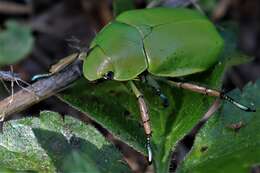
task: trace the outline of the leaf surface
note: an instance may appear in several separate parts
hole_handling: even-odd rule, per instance
[[[241,173],[250,172],[253,167],[260,164],[260,135],[259,131],[260,127],[260,116],[259,112],[260,104],[260,95],[259,91],[260,87],[260,80],[255,84],[248,84],[244,89],[242,94],[239,90],[232,91],[231,95],[239,100],[243,103],[251,103],[251,106],[256,108],[257,112],[253,113],[244,112],[234,107],[228,103],[224,103],[223,109],[214,115],[199,132],[196,138],[195,143],[190,153],[182,163],[177,172],[181,172],[205,173],[209,172],[214,173],[223,173],[230,172]]]
[[[6,25],[6,29],[2,31],[0,31],[0,67],[6,65],[14,64],[23,58],[28,54],[29,54],[32,49],[34,40],[31,29],[29,27],[23,26],[14,21],[7,21]]]
[[[72,88],[61,94],[60,98],[77,109],[86,114],[103,126],[120,139],[141,153],[146,153],[145,144],[146,140],[140,119],[140,115],[137,100],[131,90],[127,82],[107,81],[95,83],[89,83],[83,79],[76,83]],[[150,109],[150,116],[153,134],[152,135],[152,142],[155,168],[158,173],[168,172],[170,160],[171,152],[179,141],[191,130],[202,117],[213,102],[213,98],[207,97],[200,94],[171,87],[164,84],[160,83],[163,93],[168,97],[170,105],[166,108],[162,106],[162,102],[152,89],[146,84],[140,82],[136,82],[138,86],[144,94],[144,96]],[[195,82],[202,85],[217,89],[221,89],[222,78],[225,71],[228,67],[249,61],[245,55],[237,51],[234,42],[232,34],[224,32],[222,34],[226,42],[226,47],[218,63],[213,67],[205,72],[198,74],[186,77],[185,80]]]
[[[3,132],[0,136],[0,167],[16,171],[30,171],[51,173],[54,172],[81,172],[102,173],[129,172],[128,166],[122,162],[122,156],[113,145],[107,142],[104,138],[95,128],[69,116],[65,116],[64,119],[58,114],[53,112],[45,111],[41,113],[40,118],[25,118],[17,120],[11,120],[4,124]]]

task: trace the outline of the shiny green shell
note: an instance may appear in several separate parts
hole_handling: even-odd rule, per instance
[[[159,8],[135,10],[124,12],[100,31],[92,42],[90,48],[91,49],[88,55],[84,60],[83,71],[86,78],[91,81],[102,78],[110,71],[114,73],[114,80],[124,81],[133,79],[146,70],[150,73],[156,76],[175,77],[183,76],[207,70],[210,67],[216,63],[223,48],[223,40],[212,23],[203,15],[193,10],[185,9]]]

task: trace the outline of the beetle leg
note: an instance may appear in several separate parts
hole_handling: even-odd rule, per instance
[[[151,76],[150,75],[146,75],[145,77],[145,81],[146,81],[148,85],[155,89],[157,95],[159,96],[162,101],[164,107],[168,107],[169,106],[169,102],[167,97],[163,94],[159,85],[155,79]]]
[[[28,83],[20,78],[16,76],[15,75],[13,71],[13,66],[10,66],[12,78],[11,81],[11,94],[12,94],[10,102],[9,100],[10,105],[12,103],[14,98],[13,99],[14,93],[14,82],[22,89],[28,92],[28,93],[32,93],[32,94],[38,98],[35,93],[34,90],[34,88],[33,90],[33,94],[32,91],[29,89],[25,88],[21,85],[20,85],[19,81],[24,84],[28,86],[31,86],[33,89],[33,87]]]
[[[134,93],[138,100],[140,112],[141,117],[144,129],[146,136],[146,144],[148,155],[148,161],[151,165],[153,157],[152,159],[151,139],[152,133],[151,129],[150,120],[148,110],[148,108],[145,102],[143,95],[136,86],[133,81],[129,81],[129,82]]]
[[[28,92],[29,93],[30,93],[34,96],[36,96],[34,97],[38,100],[39,99],[38,96],[35,91],[34,87],[25,81],[24,81],[20,79],[16,79],[15,77],[15,81],[18,86],[22,89]],[[30,86],[31,89],[28,89],[24,87],[20,84],[20,82],[28,86]]]
[[[0,78],[0,81],[4,87],[7,92],[10,93],[10,90],[9,89],[3,80],[3,79]]]
[[[13,67],[11,64],[10,68],[13,80],[12,78],[11,83],[11,98],[8,105],[12,103],[14,98],[14,79],[13,81],[14,78],[13,73],[14,75],[13,70],[14,72]]]
[[[5,116],[5,113],[1,113],[3,114],[0,114],[0,135],[3,131],[3,128]]]
[[[218,97],[219,98],[227,101],[234,105],[242,110],[249,112],[255,112],[256,110],[243,105],[233,99],[224,93],[220,91],[212,89],[211,89],[201,86],[190,83],[184,82],[176,82],[168,80],[165,81],[172,86],[179,88],[185,89],[188,90],[199,93],[210,96],[214,97]]]
[[[39,74],[32,77],[31,81],[35,81],[42,78],[48,77],[54,74],[50,73],[46,73],[48,74]]]
[[[15,83],[21,88],[26,91],[30,93],[32,93],[32,91],[31,90],[24,87],[19,83],[21,83],[27,86],[30,86],[32,88],[34,87],[28,83],[20,78],[19,75],[13,72],[13,68],[14,67],[10,66],[10,71],[0,71],[0,80],[4,86],[7,91],[11,94],[10,104],[11,104],[13,100],[14,90],[14,83]],[[11,82],[11,92],[5,84],[4,81],[8,81]],[[36,95],[35,92],[32,94]]]

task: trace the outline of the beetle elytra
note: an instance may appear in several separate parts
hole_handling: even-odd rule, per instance
[[[218,56],[221,52],[223,47],[223,41],[214,26],[206,17],[195,11],[186,9],[154,8],[155,9],[137,10],[129,11],[119,15],[116,19],[105,27],[95,38],[92,42],[88,58],[84,61],[84,75],[89,80],[95,80],[101,78],[109,72],[114,72],[113,80],[122,81],[131,80],[146,70],[150,73],[156,76],[176,77],[183,76],[206,70],[218,61]]]

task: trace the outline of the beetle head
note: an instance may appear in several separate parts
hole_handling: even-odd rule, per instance
[[[84,61],[83,69],[84,75],[87,79],[91,81],[96,80],[102,78],[108,79],[112,79],[113,77],[113,68],[112,63],[109,57],[105,55],[105,54],[100,47],[96,46],[90,51],[88,55]]]
[[[104,79],[111,80],[113,79],[114,75],[115,74],[111,71],[107,72],[104,76]]]

